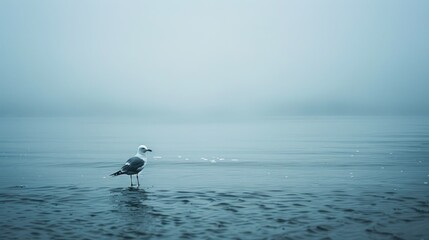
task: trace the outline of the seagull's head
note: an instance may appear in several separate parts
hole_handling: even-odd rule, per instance
[[[144,145],[140,145],[138,148],[138,153],[143,154],[149,151],[150,152],[152,152],[152,150],[148,148]]]

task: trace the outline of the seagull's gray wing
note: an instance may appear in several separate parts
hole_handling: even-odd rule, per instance
[[[121,168],[122,172],[127,173],[137,173],[142,170],[143,166],[144,166],[145,162],[142,158],[137,157],[133,157],[129,159],[128,159],[124,166]]]

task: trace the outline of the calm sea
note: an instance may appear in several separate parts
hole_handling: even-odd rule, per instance
[[[0,118],[0,239],[131,239],[136,238],[183,239],[429,239],[429,117],[287,117],[240,121],[182,122],[159,122],[142,119],[100,118]],[[141,143],[154,150],[149,155],[149,162],[141,175],[141,189],[129,188],[129,176],[110,177],[128,158],[133,156]]]

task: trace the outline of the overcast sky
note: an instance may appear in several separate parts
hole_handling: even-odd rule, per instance
[[[233,0],[213,1],[39,1],[0,0],[0,116],[61,115],[127,115],[132,114],[157,116],[230,114],[235,115],[344,114],[429,114],[429,1],[360,0],[316,1],[239,1]]]

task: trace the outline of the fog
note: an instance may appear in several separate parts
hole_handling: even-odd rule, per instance
[[[234,1],[29,1],[1,0],[0,8],[0,116],[78,116],[85,115],[174,117],[193,116],[272,116],[295,115],[425,114],[429,114],[429,27],[429,1]]]

